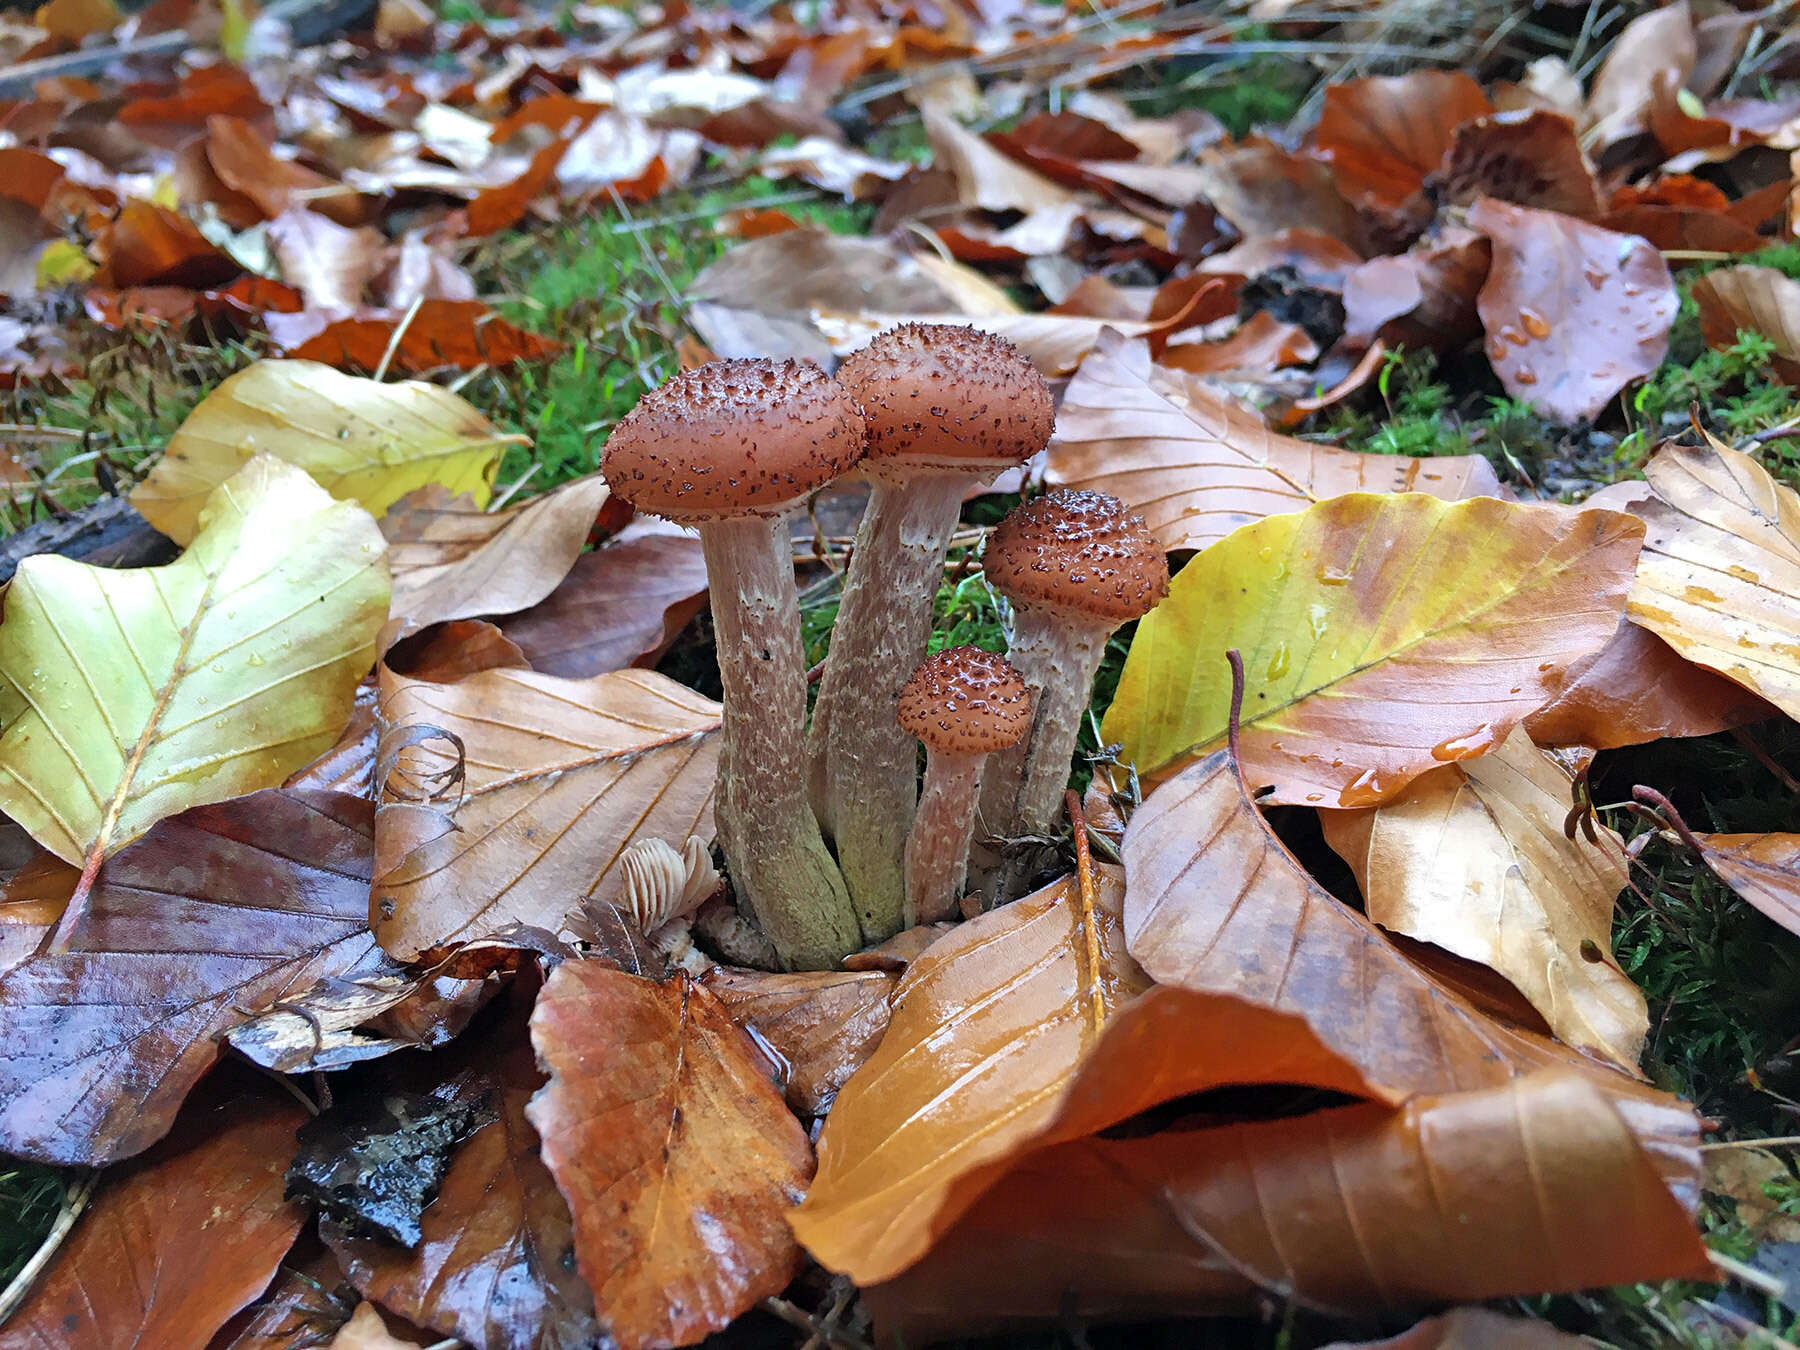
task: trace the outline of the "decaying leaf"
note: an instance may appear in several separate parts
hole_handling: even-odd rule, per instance
[[[1414,781],[1403,795],[1371,811],[1322,813],[1327,841],[1352,865],[1370,918],[1385,928],[1434,944],[1499,972],[1524,994],[1561,1040],[1635,1073],[1649,1023],[1644,997],[1611,957],[1613,902],[1628,876],[1621,840],[1601,825],[1601,846],[1563,834],[1570,803],[1570,778],[1517,729],[1490,753],[1433,771]]]
[[[155,527],[183,544],[192,540],[207,496],[257,454],[269,454],[307,471],[336,498],[357,501],[378,517],[409,491],[433,483],[452,493],[469,493],[484,506],[502,452],[526,438],[503,433],[465,401],[442,387],[416,381],[384,383],[348,375],[312,361],[265,359],[226,379],[190,413],[147,478],[131,494],[132,503]]]
[[[163,818],[195,805],[272,786],[332,745],[350,714],[355,687],[373,662],[375,634],[387,609],[389,586],[383,542],[367,514],[355,504],[335,502],[300,470],[263,455],[218,487],[202,512],[193,544],[179,560],[161,568],[111,570],[45,554],[24,560],[7,592],[5,625],[0,626],[0,806],[47,847],[92,875],[100,860]]]
[[[812,1146],[766,1073],[751,1042],[710,993],[680,973],[662,985],[594,962],[561,964],[547,980],[531,1020],[532,1044],[552,1077],[524,1112],[542,1139],[542,1156],[574,1214],[576,1260],[608,1334],[623,1350],[690,1343],[726,1325],[761,1298],[781,1292],[799,1267],[800,1253],[784,1216],[813,1176]]]
[[[786,1062],[785,1098],[797,1115],[824,1116],[843,1085],[879,1045],[888,1025],[895,976],[883,971],[773,973],[716,966],[701,979],[739,1024],[755,1030]]]
[[[1339,185],[1362,197],[1392,207],[1406,202],[1438,168],[1453,142],[1458,125],[1492,112],[1492,105],[1473,78],[1463,72],[1424,69],[1399,76],[1380,76],[1329,84],[1324,91],[1324,109],[1314,138],[1322,156],[1333,166]]]
[[[1732,1199],[1737,1218],[1759,1240],[1782,1242],[1800,1241],[1800,1219],[1784,1211],[1779,1197],[1790,1190],[1795,1178],[1787,1163],[1772,1150],[1740,1146],[1709,1149],[1703,1156],[1704,1166],[1703,1190]]]
[[[1800,384],[1800,285],[1773,267],[1740,265],[1712,271],[1695,281],[1692,291],[1703,334],[1710,347],[1721,350],[1735,346],[1744,330],[1765,337],[1775,348],[1768,362],[1771,372],[1789,385]]]
[[[389,961],[358,970],[353,976],[330,978],[296,991],[230,1030],[227,1037],[232,1047],[252,1062],[282,1074],[332,1070],[408,1048],[438,1045],[461,1032],[491,992],[478,980],[464,980],[409,971]]]
[[[1271,802],[1352,807],[1378,804],[1427,769],[1486,752],[1549,696],[1556,673],[1607,643],[1616,627],[1642,536],[1642,522],[1621,513],[1506,503],[1490,497],[1449,503],[1424,495],[1352,494],[1249,525],[1198,555],[1172,582],[1170,594],[1139,626],[1102,732],[1143,775],[1161,775],[1223,740],[1230,702],[1229,648],[1243,651],[1248,680],[1243,713],[1244,770],[1255,785],[1274,784]]]
[[[555,930],[579,898],[622,885],[615,863],[637,837],[711,837],[711,807],[718,753],[719,706],[654,672],[623,671],[572,681],[520,669],[484,670],[453,685],[433,685],[384,673],[382,710],[395,748],[376,821],[377,863],[369,918],[382,945],[400,961],[518,923]],[[460,766],[465,780],[440,798],[436,792]]]
[[[34,855],[0,885],[0,974],[35,953],[62,915],[78,883],[80,870],[39,847]]]

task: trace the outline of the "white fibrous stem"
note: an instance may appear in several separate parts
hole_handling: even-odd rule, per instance
[[[988,754],[958,754],[929,751],[923,789],[905,848],[906,902],[905,927],[949,919],[963,895],[981,781]]]
[[[981,803],[982,822],[992,837],[1005,838],[1047,834],[1056,819],[1071,770],[1071,761],[1096,675],[1113,628],[1041,605],[1018,609],[1007,655],[1035,696],[1032,730],[1017,746],[993,757]]]
[[[959,516],[967,474],[941,474],[894,484],[877,481],[859,530],[817,702],[809,755],[824,762],[823,792],[814,796],[821,818],[830,822],[839,860],[866,942],[882,941],[901,929],[905,897],[904,860],[907,834],[917,800],[917,742],[896,722],[900,689],[925,655],[945,553]]]
[[[807,798],[804,745],[806,675],[789,535],[784,519],[749,518],[704,524],[699,528],[709,580],[724,707],[719,777],[715,805],[717,832],[736,893],[767,934],[788,969],[828,969],[860,945],[860,930],[841,876],[825,846]]]

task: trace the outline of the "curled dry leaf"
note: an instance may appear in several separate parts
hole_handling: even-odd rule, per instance
[[[651,671],[614,672],[577,682],[519,669],[486,670],[447,687],[383,675],[384,758],[388,764],[376,826],[378,860],[369,918],[383,947],[401,961],[517,923],[555,930],[579,898],[623,885],[615,863],[637,837],[710,837],[712,796],[717,769],[719,705]],[[444,797],[432,788],[461,768],[464,783]]]
[[[216,115],[207,119],[205,143],[206,158],[222,183],[233,192],[251,200],[266,218],[273,219],[301,204],[343,225],[355,225],[368,216],[360,195],[294,161],[276,156],[256,128],[239,117]]]
[[[395,584],[390,612],[407,632],[433,623],[485,614],[507,614],[527,609],[548,597],[574,566],[610,493],[604,479],[597,474],[572,481],[523,504],[490,514],[480,509],[478,501],[454,496],[442,485],[427,486],[396,504],[382,523]]]
[[[551,1078],[525,1109],[542,1140],[542,1156],[573,1212],[577,1266],[593,1292],[606,1332],[622,1349],[689,1344],[725,1326],[760,1299],[779,1293],[797,1272],[801,1256],[785,1216],[813,1176],[813,1155],[805,1134],[768,1077],[753,1045],[712,994],[680,973],[662,985],[595,962],[561,964],[548,978],[531,1018],[531,1041]]]
[[[1562,826],[1570,806],[1570,777],[1517,729],[1490,753],[1423,775],[1399,797],[1371,811],[1321,813],[1327,842],[1349,862],[1360,884],[1369,918],[1386,928],[1483,964],[1507,978],[1530,1001],[1562,1042],[1608,1060],[1626,1072],[1636,1072],[1649,1022],[1645,998],[1612,958],[1610,947],[1614,899],[1629,878],[1621,841],[1612,831],[1599,826],[1600,845],[1566,837]]]
[[[283,1198],[284,1172],[303,1113],[292,1100],[260,1094],[193,1106],[175,1137],[118,1175],[109,1174],[40,1285],[0,1332],[0,1350],[40,1350],[61,1346],[154,1346],[168,1350],[203,1350],[216,1330],[266,1288],[305,1222],[305,1210]]]
[[[373,661],[375,634],[386,611],[389,585],[382,541],[367,514],[354,504],[335,502],[300,470],[263,455],[216,488],[201,513],[192,546],[175,562],[161,568],[107,569],[45,554],[23,560],[7,592],[6,621],[0,628],[0,721],[0,807],[64,860],[82,864],[90,879],[100,860],[162,818],[191,806],[273,786],[331,745],[349,717],[356,685]]]
[[[165,820],[106,862],[65,952],[35,957],[0,977],[0,1006],[10,1033],[0,1051],[0,1147],[15,1154],[64,1163],[96,1166],[140,1152],[165,1133],[187,1093],[218,1058],[222,1035],[319,979],[373,971],[382,961],[366,928],[373,806],[364,800],[330,792],[271,789]]]
[[[1417,491],[1450,499],[1500,490],[1489,463],[1479,455],[1426,459],[1355,453],[1287,437],[1272,431],[1262,419],[1202,382],[1153,364],[1147,344],[1114,334],[1102,334],[1066,390],[1045,468],[1051,484],[1108,492],[1142,515],[1160,543],[1168,550],[1205,548],[1250,521],[1300,509],[1327,498],[1354,491]]]
[[[410,1048],[431,1048],[459,1035],[493,990],[478,980],[461,980],[408,970],[390,962],[372,962],[352,975],[331,977],[299,990],[232,1028],[227,1034],[230,1045],[250,1061],[276,1072],[290,1074],[329,1071]]]
[[[1364,341],[1377,338],[1411,347],[1426,346],[1441,350],[1459,345],[1480,330],[1475,299],[1488,274],[1492,248],[1486,238],[1466,229],[1448,228],[1403,254],[1375,258],[1352,269],[1344,278],[1345,336]]]
[[[716,966],[701,979],[738,1023],[755,1031],[787,1062],[785,1098],[797,1115],[821,1116],[830,1110],[839,1090],[879,1045],[889,1023],[889,1005],[896,977],[884,971],[773,973]]]
[[[1461,71],[1419,70],[1398,76],[1379,76],[1328,84],[1324,91],[1324,108],[1314,137],[1318,153],[1332,166],[1339,184],[1355,196],[1389,207],[1401,206],[1420,191],[1425,179],[1439,168],[1461,124],[1492,112],[1492,105],[1474,79]]]
[[[1709,437],[1706,447],[1664,446],[1644,468],[1655,498],[1635,508],[1647,521],[1647,535],[1629,600],[1629,618],[1666,640],[1682,656],[1753,690],[1791,716],[1800,716],[1800,498],[1753,460]]]
[[[1487,336],[1486,353],[1509,395],[1535,406],[1545,416],[1572,423],[1594,416],[1631,380],[1653,373],[1667,353],[1669,329],[1680,303],[1669,270],[1659,251],[1642,239],[1620,234],[1557,213],[1510,205],[1493,198],[1481,198],[1469,212],[1468,223],[1493,241],[1493,263],[1477,302]]]
[[[1800,834],[1702,834],[1695,836],[1702,846],[1702,860],[1738,895],[1762,913],[1791,932],[1800,933]]]
[[[1773,267],[1740,265],[1715,270],[1696,280],[1692,292],[1707,345],[1719,351],[1736,345],[1740,332],[1756,333],[1769,341],[1774,349],[1768,364],[1775,375],[1789,386],[1800,385],[1800,285]]]
[[[1384,496],[1359,492],[1247,526],[1199,554],[1172,582],[1169,597],[1140,623],[1102,732],[1143,775],[1161,777],[1224,739],[1232,694],[1226,650],[1242,651],[1247,674],[1242,741],[1245,772],[1255,785],[1274,784],[1270,802],[1351,807],[1375,805],[1430,768],[1487,752],[1548,698],[1557,672],[1606,644],[1616,627],[1642,537],[1643,523],[1622,513],[1508,503],[1487,497],[1449,503],[1418,493]]]
[[[182,543],[192,540],[207,495],[259,453],[269,455],[305,470],[337,499],[356,501],[379,517],[404,495],[427,484],[473,495],[478,504],[485,504],[502,453],[525,438],[501,432],[469,404],[446,389],[418,381],[384,383],[347,375],[311,361],[265,360],[226,379],[189,414],[146,479],[131,494],[132,505],[159,530]]]

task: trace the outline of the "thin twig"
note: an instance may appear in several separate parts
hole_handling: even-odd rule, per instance
[[[1092,1033],[1097,1037],[1103,1028],[1106,1014],[1101,994],[1100,951],[1098,938],[1093,869],[1088,837],[1088,827],[1083,813],[1079,794],[1068,788],[1064,795],[1076,852],[1081,925],[1085,941],[1089,997],[1089,1009]]]
[[[34,1285],[64,1243],[87,1204],[98,1182],[100,1172],[94,1171],[85,1175],[67,1190],[56,1221],[28,1262],[0,1294],[0,1327],[24,1303]]]
[[[1771,1297],[1782,1298],[1787,1292],[1787,1283],[1775,1275],[1710,1249],[1707,1253],[1709,1261],[1726,1275]]]
[[[419,311],[424,301],[424,294],[415,298],[391,336],[383,355],[372,376],[373,380],[378,383],[384,380],[390,363],[397,351],[403,337]]]

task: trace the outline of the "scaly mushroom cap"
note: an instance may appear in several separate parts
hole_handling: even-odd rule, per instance
[[[1032,700],[1023,677],[1004,657],[972,646],[958,646],[943,651],[922,661],[899,694],[898,723],[935,753],[988,754],[1012,746],[1022,738],[1031,724]]]
[[[992,531],[982,558],[988,582],[1017,604],[1050,606],[1116,625],[1145,615],[1168,593],[1167,557],[1140,517],[1129,514],[1121,502],[1107,494],[1059,488],[1011,510]]]
[[[604,448],[603,472],[614,493],[637,508],[680,523],[697,524],[738,517],[779,515],[854,466],[865,452],[865,433],[855,400],[812,361],[743,359],[716,361],[681,374],[646,394],[614,429]]]
[[[869,456],[862,468],[873,477],[925,468],[987,474],[1021,463],[1046,446],[1054,426],[1054,404],[1047,382],[1019,350],[1003,338],[970,327],[909,323],[884,331],[844,361],[836,378],[862,406],[868,432]]]

